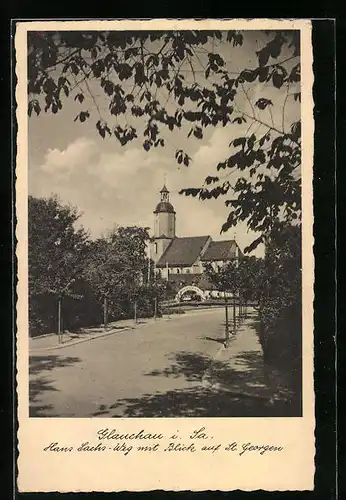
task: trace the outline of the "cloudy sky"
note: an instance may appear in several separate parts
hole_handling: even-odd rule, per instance
[[[233,125],[208,130],[203,140],[186,139],[186,130],[175,132],[163,131],[166,146],[146,152],[139,142],[133,142],[122,148],[115,138],[101,139],[95,128],[95,119],[84,123],[74,122],[74,118],[82,108],[70,99],[58,115],[42,113],[39,117],[33,116],[29,119],[29,193],[35,196],[46,197],[56,192],[62,202],[74,204],[82,213],[81,222],[95,238],[118,225],[140,225],[153,227],[153,211],[159,199],[159,193],[166,175],[171,201],[177,213],[177,236],[208,235],[217,240],[236,237],[241,250],[252,241],[255,235],[247,230],[246,225],[242,224],[220,236],[220,229],[227,216],[227,210],[222,199],[203,201],[177,194],[180,189],[190,187],[199,187],[207,175],[216,175],[216,164],[230,156],[229,142],[247,129],[248,125]],[[242,48],[231,49],[226,46],[222,48],[222,54],[235,71],[242,67],[255,67],[254,53],[260,48],[262,38],[253,34]],[[266,96],[273,100],[273,120],[281,124],[283,104],[287,90],[273,92],[272,88],[254,86],[250,95],[251,100]],[[193,159],[188,168],[178,165],[174,158],[175,150],[183,148]],[[286,104],[285,118],[288,124],[298,117],[299,111],[291,98]],[[94,88],[102,114],[106,109],[106,103]],[[238,104],[245,110],[252,111],[244,95]],[[271,123],[271,118],[266,111],[261,120]],[[263,255],[263,248],[258,248],[257,255]],[[227,49],[231,53],[227,59]]]

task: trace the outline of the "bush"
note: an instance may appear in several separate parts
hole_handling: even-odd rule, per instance
[[[74,331],[81,328],[99,325],[103,323],[104,318],[103,313],[103,304],[101,300],[97,300],[90,285],[86,282],[82,281],[78,281],[74,285],[73,291],[79,298],[72,296],[67,296],[63,297],[61,305],[61,328],[64,330]],[[30,336],[36,336],[48,333],[56,333],[58,328],[58,298],[48,293],[30,297],[29,306],[29,324]],[[134,299],[132,295],[126,293],[116,297],[112,297],[107,300],[107,312],[108,322],[134,318]],[[155,306],[153,290],[148,288],[143,288],[137,299],[137,318],[149,318],[154,316],[155,312]],[[162,313],[159,302],[157,305],[156,317],[162,316]]]
[[[30,336],[36,336],[57,331],[57,299],[48,293],[46,294],[42,294],[38,296],[31,296],[29,299],[29,328]]]
[[[74,291],[75,296],[63,296],[61,303],[61,326],[62,330],[66,330],[73,331],[83,327],[98,325],[102,323],[103,314],[101,306],[96,299],[90,286],[85,281],[79,281],[74,284]],[[58,329],[58,298],[51,294],[46,293],[44,294],[31,296],[29,300],[29,326],[30,336],[36,336],[48,333],[56,333]]]
[[[294,395],[292,401],[296,406],[298,412],[301,412],[302,396],[302,335],[302,319],[301,308],[298,304],[289,306],[285,311],[281,311],[281,315],[274,320],[270,325],[266,325],[262,315],[260,324],[259,335],[260,342],[263,350],[265,364],[276,370],[284,376],[285,382]]]
[[[162,311],[162,315],[168,315],[181,314],[185,314],[185,310],[181,308],[177,307],[173,307],[169,308],[163,308]]]
[[[108,300],[108,321],[111,322],[123,319],[129,319],[134,318],[135,312],[135,299],[137,306],[137,318],[149,318],[154,316],[155,312],[155,292],[152,288],[144,287],[140,289],[136,300],[134,295],[129,290],[119,296],[113,297]],[[157,302],[156,316],[159,317],[162,315],[160,308],[160,304]]]
[[[301,309],[298,304],[289,306],[286,310],[282,311],[279,317],[276,317],[268,322],[268,308],[260,311],[260,315],[261,325],[259,335],[264,354],[265,362],[282,368],[289,368],[294,365],[299,366],[301,362],[301,326],[302,318]],[[273,314],[276,314],[276,310]]]
[[[64,297],[62,303],[62,317],[64,329],[71,331],[90,326],[100,325],[103,320],[103,313],[102,306],[95,295],[93,290],[89,284],[83,280],[78,280],[73,287],[73,291],[79,299],[72,296]]]

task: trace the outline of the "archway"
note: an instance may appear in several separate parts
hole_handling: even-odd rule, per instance
[[[185,296],[197,295],[200,299],[201,300],[205,300],[205,298],[203,290],[202,290],[196,286],[190,285],[186,286],[185,286],[179,290],[176,296],[176,301],[180,301]]]

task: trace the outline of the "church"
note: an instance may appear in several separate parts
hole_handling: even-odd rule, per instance
[[[154,211],[154,236],[151,245],[151,257],[154,262],[157,273],[164,279],[177,284],[179,289],[178,298],[186,292],[196,293],[203,300],[209,297],[218,297],[220,294],[205,276],[204,269],[207,262],[216,270],[231,261],[242,259],[243,254],[235,240],[215,241],[208,235],[187,237],[177,237],[176,232],[176,213],[173,206],[170,202],[168,189],[165,184],[160,192],[160,200]]]

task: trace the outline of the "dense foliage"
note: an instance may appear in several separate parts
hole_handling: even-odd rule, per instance
[[[285,366],[299,374],[301,369],[302,343],[302,284],[301,235],[299,226],[287,226],[272,234],[272,238],[268,244],[268,249],[263,272],[263,276],[259,298],[261,326],[260,336],[265,356],[267,360],[279,366]]]
[[[302,298],[301,242],[300,227],[296,226],[283,225],[271,233],[271,239],[267,243],[267,250],[265,259],[258,259],[254,257],[245,257],[238,263],[232,262],[216,271],[211,265],[206,268],[207,275],[219,291],[230,291],[246,303],[248,301],[254,302],[259,312],[261,323],[258,331],[265,356],[267,361],[279,365],[284,363],[292,368],[299,366],[301,359]]]
[[[29,307],[30,331],[32,335],[57,331],[58,319],[58,301],[61,300],[61,316],[62,329],[75,329],[82,326],[88,326],[124,318],[134,317],[134,306],[135,302],[137,317],[150,316],[154,315],[154,300],[160,293],[160,287],[154,283],[152,273],[148,275],[148,260],[146,254],[146,244],[149,238],[147,229],[137,227],[121,227],[106,237],[91,241],[84,229],[76,227],[79,218],[79,214],[76,208],[62,205],[56,197],[46,199],[29,197]],[[107,310],[104,309],[106,299]]]

